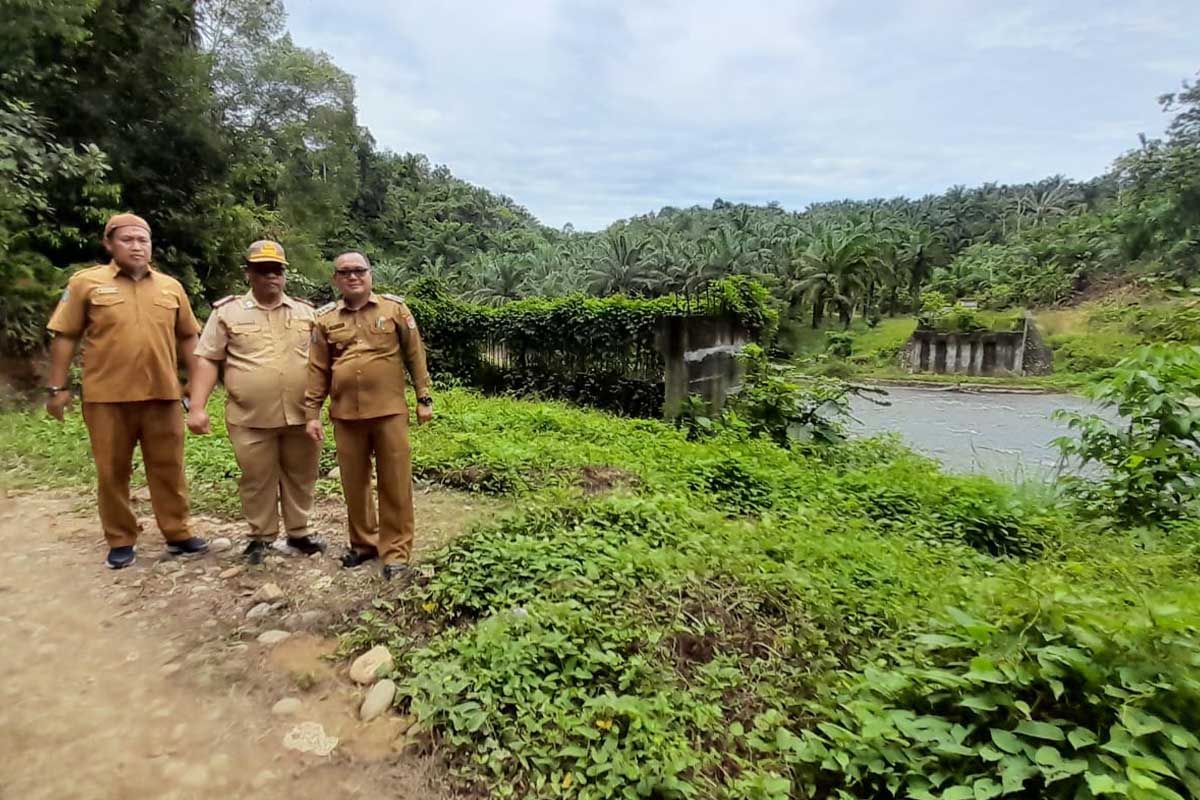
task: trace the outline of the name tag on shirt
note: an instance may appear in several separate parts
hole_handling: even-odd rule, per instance
[[[116,294],[120,291],[117,286],[103,286],[95,289],[93,293],[99,295]]]

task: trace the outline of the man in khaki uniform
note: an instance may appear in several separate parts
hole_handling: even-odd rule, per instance
[[[334,282],[343,299],[318,309],[310,350],[306,402],[309,435],[318,443],[325,436],[319,416],[326,397],[331,397],[330,416],[333,421],[341,481],[347,506],[350,549],[342,559],[343,567],[355,567],[378,556],[382,561],[384,579],[408,573],[414,534],[411,457],[408,439],[409,414],[405,394],[405,367],[412,377],[418,404],[418,424],[432,420],[432,399],[423,346],[415,320],[401,297],[373,294],[369,261],[362,253],[353,252],[340,255],[334,262]],[[379,495],[378,517],[371,494],[371,459],[374,455]]]
[[[132,565],[136,557],[134,547],[140,528],[131,507],[129,490],[134,446],[140,445],[155,516],[170,553],[189,555],[203,552],[209,545],[201,538],[192,536],[188,527],[188,504],[183,455],[184,424],[177,364],[182,359],[191,373],[199,327],[181,283],[151,267],[152,240],[149,224],[131,213],[112,216],[104,229],[104,244],[112,262],[75,272],[47,326],[55,335],[51,344],[47,411],[60,422],[72,398],[67,382],[68,370],[79,343],[83,341],[83,416],[88,429],[97,472],[99,516],[110,551],[105,563],[114,570]]]
[[[218,364],[225,362],[224,381],[227,390],[226,419],[228,433],[242,473],[239,485],[244,514],[250,525],[250,541],[244,553],[250,563],[259,564],[278,533],[281,507],[287,545],[307,555],[323,551],[324,543],[309,536],[308,526],[321,446],[306,434],[304,397],[309,347],[315,314],[309,303],[284,294],[286,257],[281,244],[263,240],[250,245],[246,259],[246,278],[251,291],[217,301],[196,347],[197,363],[190,384],[189,429],[196,434],[208,434],[212,427],[205,407],[218,378]]]

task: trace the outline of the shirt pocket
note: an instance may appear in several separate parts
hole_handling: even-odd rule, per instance
[[[356,338],[355,331],[349,327],[327,332],[326,336],[331,353],[335,356],[339,356],[352,346]]]
[[[179,298],[173,295],[163,295],[154,299],[153,304],[153,314],[157,320],[174,323],[180,304]]]
[[[396,335],[396,324],[395,320],[389,317],[378,318],[368,329],[375,343],[385,342],[390,339],[395,339]]]
[[[98,293],[94,292],[88,296],[88,312],[89,324],[101,330],[112,327],[123,317],[126,307],[124,297],[117,293]]]
[[[255,354],[265,349],[268,344],[269,337],[264,327],[259,322],[231,323],[228,328],[231,348],[236,349],[239,353],[247,355]]]

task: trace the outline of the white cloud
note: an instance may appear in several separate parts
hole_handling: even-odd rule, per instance
[[[670,205],[708,204],[716,196],[799,208],[812,201],[939,191],[949,185],[1020,181],[1057,173],[1083,178],[1099,173],[1142,131],[1154,134],[1164,126],[1154,98],[1200,67],[1190,33],[1200,28],[1200,4],[1178,0],[964,3],[947,0],[859,3],[771,0],[749,1],[515,0],[509,3],[378,3],[363,0],[286,0],[297,41],[327,51],[358,80],[360,117],[383,147],[425,153],[466,179],[513,197],[549,224],[598,229],[612,220]]]

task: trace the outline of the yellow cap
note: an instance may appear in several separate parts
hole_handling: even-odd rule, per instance
[[[265,262],[278,263],[286,266],[288,264],[283,247],[278,243],[268,240],[260,240],[251,244],[248,250],[246,258],[247,263],[258,263]]]
[[[121,227],[132,226],[143,228],[149,234],[151,231],[149,224],[141,217],[130,213],[122,213],[111,216],[107,222],[104,229],[104,238],[107,239],[110,233],[114,230]]]

